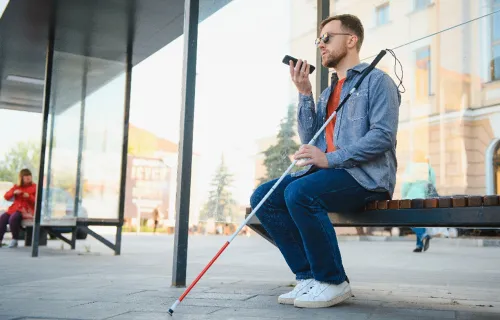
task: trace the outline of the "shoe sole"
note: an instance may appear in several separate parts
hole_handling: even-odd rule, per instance
[[[279,296],[278,301],[279,304],[290,305],[294,305],[295,298],[280,298]]]
[[[328,301],[305,301],[295,300],[294,305],[295,307],[302,308],[324,308],[333,306],[338,304],[352,297],[352,291],[350,290],[345,293],[344,294],[333,299]]]

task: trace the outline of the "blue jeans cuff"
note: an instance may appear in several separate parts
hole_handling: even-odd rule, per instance
[[[312,279],[313,277],[313,275],[311,271],[306,271],[308,272],[301,272],[296,274],[296,280],[301,280]]]

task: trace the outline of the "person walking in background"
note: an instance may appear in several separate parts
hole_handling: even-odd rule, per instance
[[[153,233],[155,234],[157,229],[160,217],[159,211],[158,207],[155,207],[155,209],[153,211],[154,228]]]
[[[435,172],[429,163],[428,158],[423,151],[418,150],[414,152],[412,161],[408,165],[403,176],[402,195],[402,199],[421,199],[438,197],[436,189]],[[418,252],[427,251],[429,247],[431,237],[428,233],[426,228],[416,227],[412,228],[416,235],[416,247],[412,252]]]
[[[3,237],[6,231],[7,225],[10,225],[10,229],[12,234],[12,240],[8,248],[13,248],[18,246],[18,241],[22,219],[32,219],[33,217],[35,207],[36,185],[32,180],[32,175],[29,169],[22,169],[19,174],[19,179],[18,184],[14,185],[10,190],[5,193],[4,198],[9,201],[13,201],[13,204],[9,207],[7,211],[0,216],[0,245],[3,240]]]

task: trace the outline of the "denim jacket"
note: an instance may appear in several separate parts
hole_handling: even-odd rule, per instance
[[[399,108],[401,101],[401,96],[396,85],[389,75],[380,70],[375,68],[364,78],[362,83],[338,112],[333,137],[336,151],[326,154],[329,167],[345,169],[362,186],[368,190],[388,193],[391,199],[393,195],[396,181],[397,162],[396,155],[396,138],[398,126]],[[307,144],[326,121],[327,105],[330,95],[338,80],[335,72],[332,78],[332,85],[323,91],[316,106],[313,97],[299,94],[298,119],[298,130],[300,138],[303,144]],[[347,71],[346,78],[342,88],[340,102],[344,99],[358,80],[364,70],[369,64],[361,63]],[[326,135],[324,130],[314,144],[326,153]],[[310,170],[311,166],[292,174],[296,176],[301,176]]]

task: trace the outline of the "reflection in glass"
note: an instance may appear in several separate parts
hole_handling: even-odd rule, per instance
[[[67,96],[65,91],[67,86],[62,79],[69,76],[72,64],[78,61],[78,56],[56,51],[54,55],[52,89],[52,95],[49,107],[49,127],[46,160],[47,168],[45,172],[44,198],[42,202],[42,214],[41,218],[42,224],[49,224],[54,221],[71,219],[75,218],[74,201],[75,194],[78,148],[78,143],[80,115],[80,104],[70,105],[66,103]],[[77,87],[81,85],[81,76],[73,85]]]
[[[42,210],[42,223],[53,224],[60,220],[80,218],[118,218],[121,152],[123,135],[124,89],[124,67],[123,63],[56,51],[54,55],[52,97],[49,109],[50,116],[47,149],[45,188]],[[114,79],[107,84],[103,79]]]

